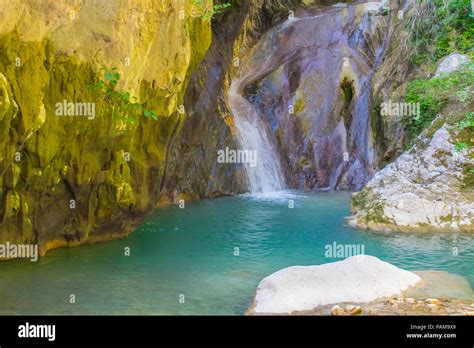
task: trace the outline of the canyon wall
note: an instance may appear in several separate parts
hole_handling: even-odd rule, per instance
[[[298,8],[305,8],[310,5],[326,3],[331,5],[334,1],[292,0],[288,1],[272,0],[257,0],[255,1],[234,2],[231,10],[225,11],[213,20],[212,43],[203,61],[195,71],[191,79],[185,98],[186,109],[188,113],[177,141],[172,146],[168,175],[166,180],[163,200],[176,202],[180,199],[199,199],[246,192],[248,188],[247,176],[241,163],[217,163],[218,151],[227,148],[235,150],[240,149],[236,137],[236,131],[232,113],[227,102],[230,83],[237,73],[241,60],[266,32],[274,26],[286,20],[290,12]]]
[[[232,12],[219,17],[213,25],[213,41],[206,57],[193,76],[186,98],[191,117],[185,120],[182,133],[174,148],[174,173],[168,182],[170,198],[200,198],[246,191],[250,187],[242,164],[217,163],[217,151],[225,148],[240,149],[233,111],[229,104],[229,87],[236,79],[241,79],[238,93],[250,103],[256,115],[265,125],[283,171],[286,187],[309,190],[330,189],[361,189],[383,162],[388,162],[400,154],[400,134],[403,130],[398,120],[383,118],[374,110],[386,94],[391,95],[403,84],[409,69],[403,57],[403,21],[396,16],[398,10],[408,11],[410,5],[405,2],[393,2],[392,9],[380,2],[331,5],[337,2],[296,1],[281,3],[273,1],[258,1],[235,8]],[[185,176],[193,171],[193,178]]]
[[[73,245],[125,235],[135,227],[159,199],[166,174],[169,148],[185,117],[184,94],[192,72],[204,56],[210,44],[212,1],[165,0],[161,1],[90,1],[44,2],[21,0],[0,0],[0,9],[0,217],[0,243],[39,243],[41,254],[51,248]],[[136,98],[153,117],[141,117],[133,122],[125,118],[114,118],[116,105],[109,98],[88,87],[100,82],[107,70],[117,81],[115,90],[123,92],[123,98]],[[95,117],[61,116],[57,114],[56,103],[94,103]]]
[[[38,243],[42,254],[50,249],[124,236],[135,228],[149,211],[159,204],[247,192],[249,185],[248,175],[242,163],[217,163],[217,150],[239,148],[238,133],[229,97],[230,86],[238,79],[237,95],[246,100],[268,132],[269,141],[278,155],[286,187],[305,190],[338,189],[360,190],[380,167],[394,160],[403,150],[404,129],[397,118],[382,117],[375,107],[389,96],[402,95],[410,70],[404,58],[407,46],[403,19],[396,15],[400,9],[409,14],[411,1],[374,2],[350,1],[275,0],[233,1],[230,7],[217,14],[211,1],[174,0],[129,2],[86,1],[42,2],[26,0],[0,1],[0,243]],[[94,105],[94,117],[58,115],[58,103],[88,103]],[[145,117],[134,119],[120,113],[125,108],[138,107]],[[112,78],[115,82],[112,89],[104,93]]]

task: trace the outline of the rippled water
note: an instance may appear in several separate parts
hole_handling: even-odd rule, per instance
[[[415,270],[428,269],[443,270],[466,276],[474,286],[474,236],[458,234],[375,233],[346,228],[344,219],[349,213],[349,195],[345,193],[329,193],[307,194],[296,192],[287,192],[283,194],[232,197],[189,203],[184,210],[174,206],[161,208],[155,211],[140,228],[126,239],[68,249],[52,250],[37,263],[21,260],[0,263],[0,314],[243,314],[253,299],[258,282],[264,277],[279,269],[293,265],[309,265],[338,261],[324,257],[325,245],[335,242],[342,244],[364,244],[366,254],[373,255],[406,269]],[[76,304],[69,304],[70,293],[76,295]],[[124,256],[124,250],[127,246],[131,248],[131,256]],[[294,200],[294,209],[287,208],[289,199]],[[459,256],[453,256],[453,247],[458,247]],[[239,248],[239,256],[235,256],[235,248]]]

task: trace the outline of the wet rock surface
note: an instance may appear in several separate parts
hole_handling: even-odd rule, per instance
[[[287,185],[292,188],[315,190],[328,188],[361,189],[374,173],[385,151],[376,139],[384,136],[372,112],[378,93],[400,82],[392,80],[393,65],[403,69],[404,64],[399,55],[394,55],[398,21],[395,16],[391,16],[383,11],[384,3],[349,4],[296,12],[295,17],[284,22],[268,32],[242,61],[240,89],[272,133],[272,141],[277,150],[285,173]],[[384,74],[373,75],[378,69],[382,69]],[[390,59],[385,63],[385,54],[391,54]],[[378,84],[383,77],[384,88]]]

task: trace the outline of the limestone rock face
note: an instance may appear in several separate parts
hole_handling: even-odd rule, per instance
[[[326,189],[361,189],[375,172],[384,153],[379,138],[383,137],[381,121],[373,115],[374,102],[378,100],[381,90],[397,83],[393,76],[404,76],[392,67],[402,70],[405,64],[396,43],[404,24],[396,15],[388,16],[389,8],[381,2],[343,4],[329,7],[302,9],[295,12],[294,17],[282,22],[267,32],[252,49],[248,50],[241,58],[238,78],[240,94],[247,99],[266,126],[270,141],[279,154],[287,186],[291,188],[311,190]],[[394,3],[392,13],[398,12],[398,5]],[[377,74],[378,69],[384,74]]]
[[[353,216],[349,220],[349,225],[377,230],[400,230],[459,231],[474,232],[474,196],[471,188],[464,186],[463,181],[464,177],[463,170],[465,165],[472,162],[467,150],[456,152],[448,126],[444,125],[434,133],[431,139],[427,136],[423,136],[420,141],[396,160],[378,172],[362,191],[353,194],[352,203]]]
[[[340,2],[336,0],[276,0],[271,1],[257,0],[233,3],[233,10],[215,18],[212,23],[213,39],[205,57],[193,74],[185,96],[187,115],[177,139],[173,144],[164,187],[165,195],[173,201],[178,197],[193,199],[199,199],[245,192],[248,188],[244,169],[242,164],[217,163],[217,150],[240,148],[236,139],[236,131],[231,112],[226,101],[230,83],[237,76],[239,68],[234,65],[236,60],[242,61],[241,66],[245,66],[243,59],[256,44],[274,27],[287,19],[289,11],[302,10],[307,6],[318,5],[328,6]]]
[[[212,1],[197,2],[180,0],[146,1],[86,1],[78,0],[63,2],[0,0],[0,242],[39,243],[41,254],[51,248],[107,239],[128,233],[154,205],[159,200],[170,146],[185,116],[185,110],[180,109],[186,88],[193,70],[203,58],[211,39],[210,20],[205,17],[212,6]],[[92,92],[88,87],[104,77],[101,67],[116,68],[121,77],[116,89],[126,91],[158,116],[158,120],[143,117],[133,124],[114,117],[114,108],[105,98]],[[95,118],[58,116],[54,106],[62,101],[95,103]]]
[[[171,149],[171,154],[165,184],[165,195],[174,201],[178,197],[190,199],[199,199],[244,192],[246,188],[243,169],[240,164],[226,163],[217,163],[217,151],[226,147],[233,149],[238,149],[232,128],[225,122],[229,118],[227,109],[222,97],[226,92],[226,80],[231,73],[232,61],[234,54],[234,43],[255,24],[250,15],[253,8],[257,13],[259,3],[253,2],[246,2],[235,10],[213,21],[213,39],[209,49],[201,64],[193,72],[184,100],[187,114],[180,132]]]
[[[443,58],[439,64],[436,71],[435,76],[439,76],[443,74],[448,74],[455,71],[459,69],[465,64],[469,63],[471,60],[468,56],[461,54],[457,53],[453,53]]]
[[[54,2],[0,0],[0,133],[0,242],[39,243],[41,254],[51,248],[75,245],[127,235],[157,203],[184,198],[196,199],[245,191],[240,165],[216,165],[216,151],[226,146],[236,148],[224,99],[229,80],[233,73],[233,59],[240,56],[263,33],[288,16],[288,10],[315,4],[331,5],[337,2],[332,0],[251,1],[234,3],[236,9],[212,20],[215,38],[204,62],[200,64],[211,43],[211,22],[207,16],[212,12],[212,1],[167,0],[134,2],[106,0]],[[88,90],[87,86],[97,81],[103,73],[100,67],[116,67],[121,75],[117,88],[128,92],[156,114],[159,120],[143,119],[137,124],[128,124],[114,118],[112,109],[103,98],[99,98]],[[95,103],[97,115],[93,120],[55,116],[55,104],[64,100]]]
[[[375,257],[366,255],[357,255],[341,261],[315,266],[295,266],[286,268],[276,272],[263,279],[258,286],[253,308],[253,314],[281,314],[299,311],[309,311],[318,306],[346,302],[352,302],[356,303],[369,302],[379,298],[394,296],[399,294],[418,283],[422,279],[415,274],[396,267]],[[345,314],[341,308],[334,308],[334,315]],[[355,311],[351,314],[359,314],[359,309],[350,308]]]

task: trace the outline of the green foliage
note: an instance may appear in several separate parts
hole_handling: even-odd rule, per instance
[[[412,42],[414,46],[414,54],[411,58],[412,62],[418,65],[428,61],[436,61],[445,56],[453,52],[458,52],[474,56],[474,19],[470,17],[471,7],[471,0],[450,0],[447,7],[444,6],[443,0],[432,0],[417,4],[416,14],[410,19],[409,23],[412,34]]]
[[[457,127],[461,130],[470,129],[470,130],[474,130],[474,112],[467,112],[466,114],[466,118],[463,120],[457,123]]]
[[[473,142],[474,134],[474,112],[471,111],[466,113],[466,117],[462,120],[456,124],[459,131],[458,140],[455,144],[455,151],[460,152],[474,148],[474,140]],[[467,165],[464,171],[465,177],[464,181],[467,187],[473,187],[474,179],[474,165]],[[473,157],[472,152],[470,155],[471,159]]]
[[[403,120],[406,129],[411,137],[414,137],[421,133],[424,128],[431,123],[431,122],[439,112],[446,101],[433,93],[427,93],[427,85],[429,85],[430,80],[426,80],[420,79],[421,80],[416,80],[409,84],[406,97],[406,101],[409,103],[420,103],[420,112],[418,115],[410,116],[406,116]]]
[[[151,118],[158,121],[158,116],[153,112],[143,107],[137,100],[136,96],[130,96],[130,93],[126,91],[116,91],[116,86],[119,81],[121,76],[117,71],[117,67],[109,68],[103,67],[99,70],[104,71],[103,75],[103,79],[101,79],[96,83],[88,86],[89,90],[96,92],[97,91],[102,92],[104,98],[112,107],[114,117],[128,123],[136,123],[139,117]]]
[[[474,137],[474,112],[467,112],[466,114],[466,118],[462,120],[456,124],[457,128],[461,131],[466,131],[469,138]],[[459,152],[463,151],[472,147],[468,143],[463,141],[460,141],[455,144],[455,149]]]
[[[205,20],[210,20],[214,19],[216,14],[222,13],[222,11],[226,9],[231,7],[233,5],[232,4],[228,2],[226,3],[218,4],[214,4],[211,10],[207,10],[203,9],[202,12],[199,17]],[[205,0],[194,0],[194,2],[199,8],[203,8],[204,6],[203,1]]]
[[[463,142],[457,142],[455,145],[455,149],[457,152],[461,152],[464,151],[464,150],[469,148],[469,145],[467,143]]]
[[[450,74],[432,78],[425,78],[414,80],[408,85],[405,100],[409,103],[420,103],[420,111],[419,115],[404,117],[402,121],[409,136],[413,138],[420,134],[432,121],[448,102],[456,98],[454,101],[464,103],[472,100],[474,93],[473,87],[474,83],[474,64],[470,63],[463,69]]]

